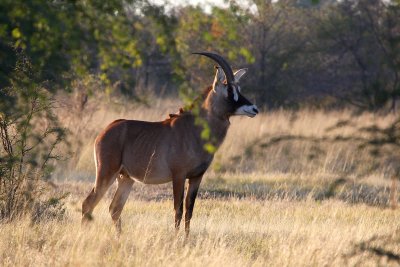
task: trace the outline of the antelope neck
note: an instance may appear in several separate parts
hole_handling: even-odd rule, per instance
[[[214,138],[215,145],[219,146],[223,141],[227,133],[230,123],[228,117],[224,117],[214,113],[212,110],[203,109],[201,113],[200,113],[202,118],[206,120],[211,131],[212,137],[213,138]]]

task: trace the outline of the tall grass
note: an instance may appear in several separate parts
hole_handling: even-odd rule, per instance
[[[336,127],[341,122],[350,120],[358,127],[367,127],[373,125],[384,127],[391,124],[395,119],[394,115],[379,116],[373,113],[364,113],[356,115],[350,110],[324,112],[305,109],[297,112],[284,110],[273,111],[260,114],[254,118],[242,117],[232,117],[229,131],[225,141],[215,156],[211,171],[218,173],[256,173],[260,174],[271,173],[281,173],[314,176],[344,176],[362,178],[366,178],[372,175],[382,177],[385,166],[381,159],[369,153],[368,149],[359,149],[359,143],[350,139],[354,137],[363,137],[368,138],[368,133],[356,131],[354,127]],[[93,142],[96,135],[113,120],[123,118],[129,119],[157,121],[165,119],[169,113],[175,113],[182,104],[178,101],[169,99],[165,100],[155,99],[150,106],[134,104],[126,102],[119,103],[103,102],[100,106],[96,100],[82,112],[71,112],[71,108],[61,113],[66,126],[70,128],[76,138],[76,153],[73,159],[71,167],[81,173],[94,173],[93,148]]]
[[[79,213],[71,209],[67,220],[63,222],[50,221],[32,226],[28,221],[22,221],[15,225],[5,225],[0,228],[2,239],[0,246],[0,255],[3,266],[176,266],[340,266],[349,265],[372,266],[376,265],[395,266],[397,262],[385,257],[381,257],[368,250],[377,247],[400,255],[400,249],[397,240],[381,240],[387,235],[392,236],[400,218],[399,213],[391,210],[383,210],[363,205],[351,206],[335,201],[329,201],[318,204],[312,201],[293,202],[284,200],[264,201],[241,200],[233,198],[228,200],[211,199],[198,201],[192,227],[191,236],[186,241],[181,233],[176,236],[173,228],[172,201],[151,202],[130,200],[123,213],[124,233],[118,240],[111,225],[105,202],[101,203],[96,214],[96,219],[90,227],[80,228]],[[358,245],[375,237],[380,237],[365,246],[363,251],[355,254]]]

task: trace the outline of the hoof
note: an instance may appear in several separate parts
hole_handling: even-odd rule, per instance
[[[93,216],[90,214],[86,214],[82,215],[82,217],[81,224],[84,225],[93,220]]]

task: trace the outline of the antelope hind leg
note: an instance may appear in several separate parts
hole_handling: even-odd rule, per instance
[[[92,219],[92,213],[94,209],[106,192],[111,185],[115,180],[117,173],[104,172],[99,170],[96,177],[96,181],[95,185],[91,191],[82,204],[82,224],[86,223]]]
[[[110,214],[116,228],[118,234],[120,234],[122,229],[121,228],[121,221],[120,216],[122,212],[124,206],[129,196],[131,190],[134,183],[134,180],[129,177],[126,173],[122,172],[120,176],[119,176],[117,180],[118,182],[118,186],[111,203],[109,209]]]

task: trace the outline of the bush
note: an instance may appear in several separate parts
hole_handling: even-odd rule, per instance
[[[37,223],[42,221],[51,220],[57,220],[61,221],[64,217],[66,209],[62,200],[68,196],[69,194],[67,193],[60,197],[52,197],[49,199],[45,201],[35,201],[31,214],[31,220],[33,223]]]
[[[10,79],[10,86],[6,88],[1,88],[0,95],[0,136],[1,141],[0,154],[0,221],[8,221],[16,218],[23,214],[31,212],[43,194],[44,188],[41,181],[48,179],[52,170],[51,163],[60,158],[55,153],[55,148],[65,139],[65,130],[59,127],[58,119],[53,115],[54,102],[45,88],[34,80],[35,74],[27,60],[23,57],[16,66],[15,76]]]

